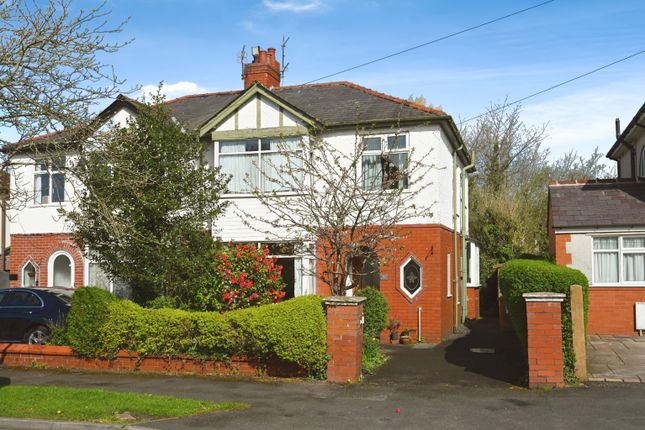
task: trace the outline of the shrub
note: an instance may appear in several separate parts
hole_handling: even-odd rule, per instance
[[[145,307],[152,309],[159,309],[168,308],[175,309],[181,307],[178,301],[175,297],[167,296],[159,296],[151,300],[146,303]]]
[[[366,297],[363,310],[364,314],[364,336],[372,338],[379,338],[381,331],[385,330],[387,326],[387,316],[389,308],[387,302],[382,294],[378,289],[371,287],[360,288],[356,294],[357,296]]]
[[[78,289],[73,293],[71,301],[71,308],[67,320],[67,339],[71,347],[80,355],[85,356],[93,354],[96,350],[96,346],[99,342],[99,330],[108,315],[108,305],[117,299],[107,291],[96,287],[89,286]]]
[[[214,252],[215,273],[211,285],[198,288],[194,295],[196,303],[191,307],[196,310],[208,311],[217,310],[232,310],[272,303],[276,303],[284,297],[284,283],[281,277],[282,266],[277,265],[275,258],[268,257],[269,250],[265,247],[259,248],[253,245],[245,245],[239,244],[235,246],[222,246]]]
[[[363,373],[372,374],[375,370],[386,362],[387,358],[380,350],[380,341],[377,339],[372,337],[364,336],[363,341],[362,369]]]
[[[588,281],[584,274],[577,270],[557,265],[546,261],[517,259],[509,261],[502,266],[499,276],[500,286],[516,333],[523,346],[527,349],[526,305],[522,294],[529,292],[549,292],[564,293],[566,297],[562,305],[562,317],[563,347],[565,378],[569,381],[575,380],[575,357],[573,353],[570,292],[570,286],[577,283],[583,287],[583,295],[585,326],[587,321],[588,301]]]
[[[251,355],[263,361],[276,360],[302,365],[312,376],[324,376],[326,365],[326,324],[321,298],[317,296],[305,296],[277,304],[257,307],[225,313],[193,312],[175,309],[146,309],[126,300],[109,303],[103,323],[98,330],[98,338],[91,353],[103,357],[113,357],[122,349],[138,352],[141,357],[150,356],[172,357],[187,355],[207,359],[220,359],[238,355]]]

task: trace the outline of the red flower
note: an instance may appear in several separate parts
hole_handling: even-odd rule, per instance
[[[222,261],[226,261],[227,260],[227,256],[226,254],[222,254],[220,257]]]
[[[258,297],[257,293],[254,292],[254,294],[253,292],[249,298],[249,301],[254,301]]]
[[[228,291],[227,289],[223,296],[223,298],[225,301],[229,301],[231,297],[229,289]]]

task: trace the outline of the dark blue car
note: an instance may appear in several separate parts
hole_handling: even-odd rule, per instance
[[[0,290],[0,341],[7,342],[22,342],[32,344],[45,344],[50,336],[52,326],[63,323],[70,309],[71,296],[72,290],[56,288],[6,288]]]

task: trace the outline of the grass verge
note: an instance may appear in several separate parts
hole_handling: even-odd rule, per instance
[[[100,389],[91,389],[54,386],[37,386],[10,385],[0,387],[0,417],[94,422],[99,423],[137,423],[156,419],[186,416],[217,411],[245,409],[249,405],[242,403],[226,402],[220,403],[167,396],[128,392],[111,391]],[[133,416],[134,420],[123,420],[117,416],[126,412]]]

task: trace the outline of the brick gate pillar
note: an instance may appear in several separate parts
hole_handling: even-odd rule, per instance
[[[561,293],[539,292],[522,294],[526,302],[529,373],[529,388],[556,387],[564,387],[564,382],[562,335],[562,326],[561,322],[562,314],[561,306],[566,294]]]
[[[323,299],[326,308],[327,318],[327,351],[330,358],[327,367],[327,380],[334,382],[354,382],[360,379],[362,362],[363,326],[363,302],[367,299],[363,297],[347,297],[336,296]]]

